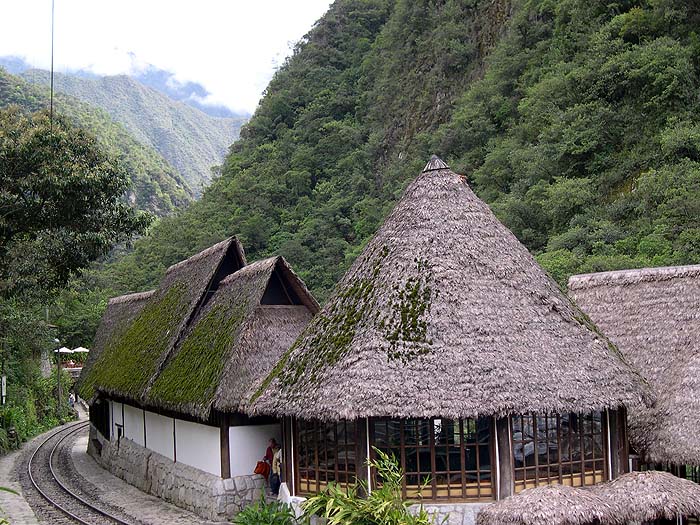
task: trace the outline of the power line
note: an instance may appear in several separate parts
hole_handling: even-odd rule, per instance
[[[53,125],[53,110],[54,88],[54,40],[55,0],[52,0],[51,5],[51,56],[50,79],[50,126],[52,131]]]

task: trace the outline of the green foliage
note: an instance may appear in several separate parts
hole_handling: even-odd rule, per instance
[[[294,525],[296,522],[294,514],[290,507],[282,503],[275,501],[267,503],[263,497],[260,500],[251,505],[247,506],[233,519],[233,523],[237,525]]]
[[[6,296],[38,290],[52,290],[63,286],[74,273],[87,266],[93,260],[109,251],[115,244],[143,231],[150,221],[148,216],[136,213],[120,199],[127,186],[126,174],[116,160],[103,152],[91,136],[58,117],[51,123],[47,115],[39,112],[28,118],[15,107],[0,110],[0,205],[0,292]]]
[[[177,102],[125,75],[91,78],[72,75],[55,74],[55,86],[57,91],[104,111],[146,150],[158,152],[178,173],[175,177],[186,189],[186,194],[199,196],[204,188],[210,183],[212,176],[211,167],[220,164],[230,144],[237,138],[243,118],[222,118],[212,117],[188,105]],[[49,71],[33,69],[21,74],[24,79],[37,85],[47,86],[49,79]],[[169,196],[166,191],[160,198]],[[59,109],[64,110],[61,103]]]
[[[376,458],[368,463],[376,471],[380,486],[375,488],[368,494],[366,482],[362,481],[350,487],[347,490],[332,482],[325,491],[308,499],[304,504],[305,516],[308,518],[315,515],[325,518],[327,525],[431,525],[435,520],[425,511],[422,505],[413,513],[407,509],[414,503],[402,500],[402,486],[404,474],[395,458],[375,448]]]
[[[700,13],[695,5],[677,0],[632,0],[619,3],[535,0],[512,2],[338,0],[306,36],[272,80],[256,112],[231,149],[219,177],[196,204],[178,216],[163,219],[125,255],[100,267],[115,293],[152,288],[168,266],[232,234],[239,234],[251,259],[279,253],[287,258],[322,302],[432,153],[440,154],[456,171],[466,174],[473,188],[562,285],[572,273],[658,265],[700,263],[700,131],[696,117],[700,110],[700,39],[697,35]]]
[[[126,195],[127,202],[138,209],[151,212],[159,216],[166,215],[186,206],[191,200],[192,192],[187,189],[184,180],[164,158],[154,150],[139,142],[121,125],[115,122],[105,111],[59,93],[55,98],[55,109],[60,113],[67,116],[77,126],[96,136],[101,147],[110,155],[119,159],[128,175],[131,184]],[[48,103],[49,93],[45,83],[38,85],[31,84],[19,77],[8,74],[0,67],[0,106],[17,105],[28,113],[45,109]]]
[[[186,285],[176,282],[162,296],[149,302],[132,323],[121,333],[114,334],[94,365],[90,369],[90,373],[81,379],[80,394],[85,400],[93,397],[95,384],[134,396],[140,395],[165,352],[174,331],[182,320],[187,308]]]

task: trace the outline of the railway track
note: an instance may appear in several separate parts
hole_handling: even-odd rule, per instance
[[[85,492],[67,482],[66,478],[70,478],[70,474],[64,477],[59,473],[61,462],[57,456],[57,452],[66,441],[77,433],[86,429],[89,423],[82,422],[67,426],[46,437],[31,454],[27,462],[26,472],[28,481],[33,489],[44,501],[41,514],[52,524],[58,523],[89,525],[133,525],[133,524],[105,509],[97,506],[86,498]]]

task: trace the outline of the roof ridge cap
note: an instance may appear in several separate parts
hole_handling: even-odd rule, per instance
[[[426,173],[426,172],[446,169],[450,169],[448,165],[440,158],[436,155],[432,155],[430,159],[423,169],[421,173]]]

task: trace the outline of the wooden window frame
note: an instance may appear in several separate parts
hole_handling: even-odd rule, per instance
[[[511,450],[514,485],[514,492],[518,493],[527,488],[555,483],[576,486],[588,486],[597,484],[607,480],[610,467],[608,453],[608,423],[605,412],[595,412],[584,414],[570,413],[565,416],[569,419],[566,432],[562,424],[563,415],[543,415],[527,414],[510,416],[512,439]],[[552,433],[556,433],[556,462],[551,459]],[[529,464],[524,451],[532,444],[534,464]],[[546,455],[539,453],[543,429],[547,445]],[[522,450],[523,457],[521,466],[516,466],[516,446]],[[593,423],[597,414],[601,429],[597,432]],[[575,443],[580,457],[574,458],[574,445]],[[516,428],[520,429],[520,439],[516,439]],[[573,421],[577,421],[577,430],[572,430]],[[525,439],[528,428],[532,430]],[[541,463],[542,454],[547,458]]]
[[[495,500],[497,479],[494,442],[495,438],[493,418],[480,418],[488,432],[488,439],[486,443],[479,443],[480,430],[477,419],[421,418],[404,419],[370,418],[370,443],[372,447],[372,457],[375,458],[374,447],[383,450],[387,448],[378,443],[376,429],[378,425],[384,425],[388,435],[390,422],[398,423],[398,442],[387,449],[398,450],[398,460],[404,472],[404,482],[401,495],[406,499],[416,498],[414,484],[408,485],[409,476],[418,476],[419,486],[422,479],[429,477],[430,481],[420,496],[420,500],[438,503],[443,502],[474,502]],[[452,431],[458,430],[459,442],[435,445],[435,420],[453,423]],[[490,473],[488,481],[480,479],[487,476],[481,470],[481,457],[484,447],[488,448],[489,466]],[[475,451],[476,470],[466,470],[465,450],[468,448]],[[445,469],[438,472],[437,465],[438,450],[444,448],[447,459]],[[407,453],[409,449],[416,451],[416,470],[407,470]],[[460,458],[460,471],[450,469],[450,456],[458,450]],[[428,421],[428,444],[419,444],[420,429]],[[420,450],[429,453],[430,460],[429,471],[422,468]],[[467,439],[469,422],[473,422],[475,440]],[[407,437],[412,429],[416,437],[416,443],[407,443]],[[438,475],[446,476],[447,483],[438,485]],[[372,472],[372,486],[377,486],[376,472]],[[472,483],[467,480],[470,474],[478,480]]]
[[[366,445],[359,428],[363,421],[357,420],[351,421],[343,420],[336,422],[324,422],[317,420],[310,420],[294,419],[294,474],[295,494],[305,496],[319,493],[327,487],[329,483],[334,482],[347,489],[349,485],[355,483],[365,465],[360,463],[359,459],[364,457],[360,449]],[[351,470],[348,461],[348,450],[354,446],[355,464]],[[328,453],[333,450],[333,463],[329,468]],[[342,443],[338,438],[340,426],[344,429]],[[320,454],[324,457],[323,468],[320,463]],[[328,434],[332,432],[333,440],[328,439]],[[339,481],[340,474],[345,478]],[[354,427],[349,431],[350,424]],[[309,445],[313,445],[311,452]]]

